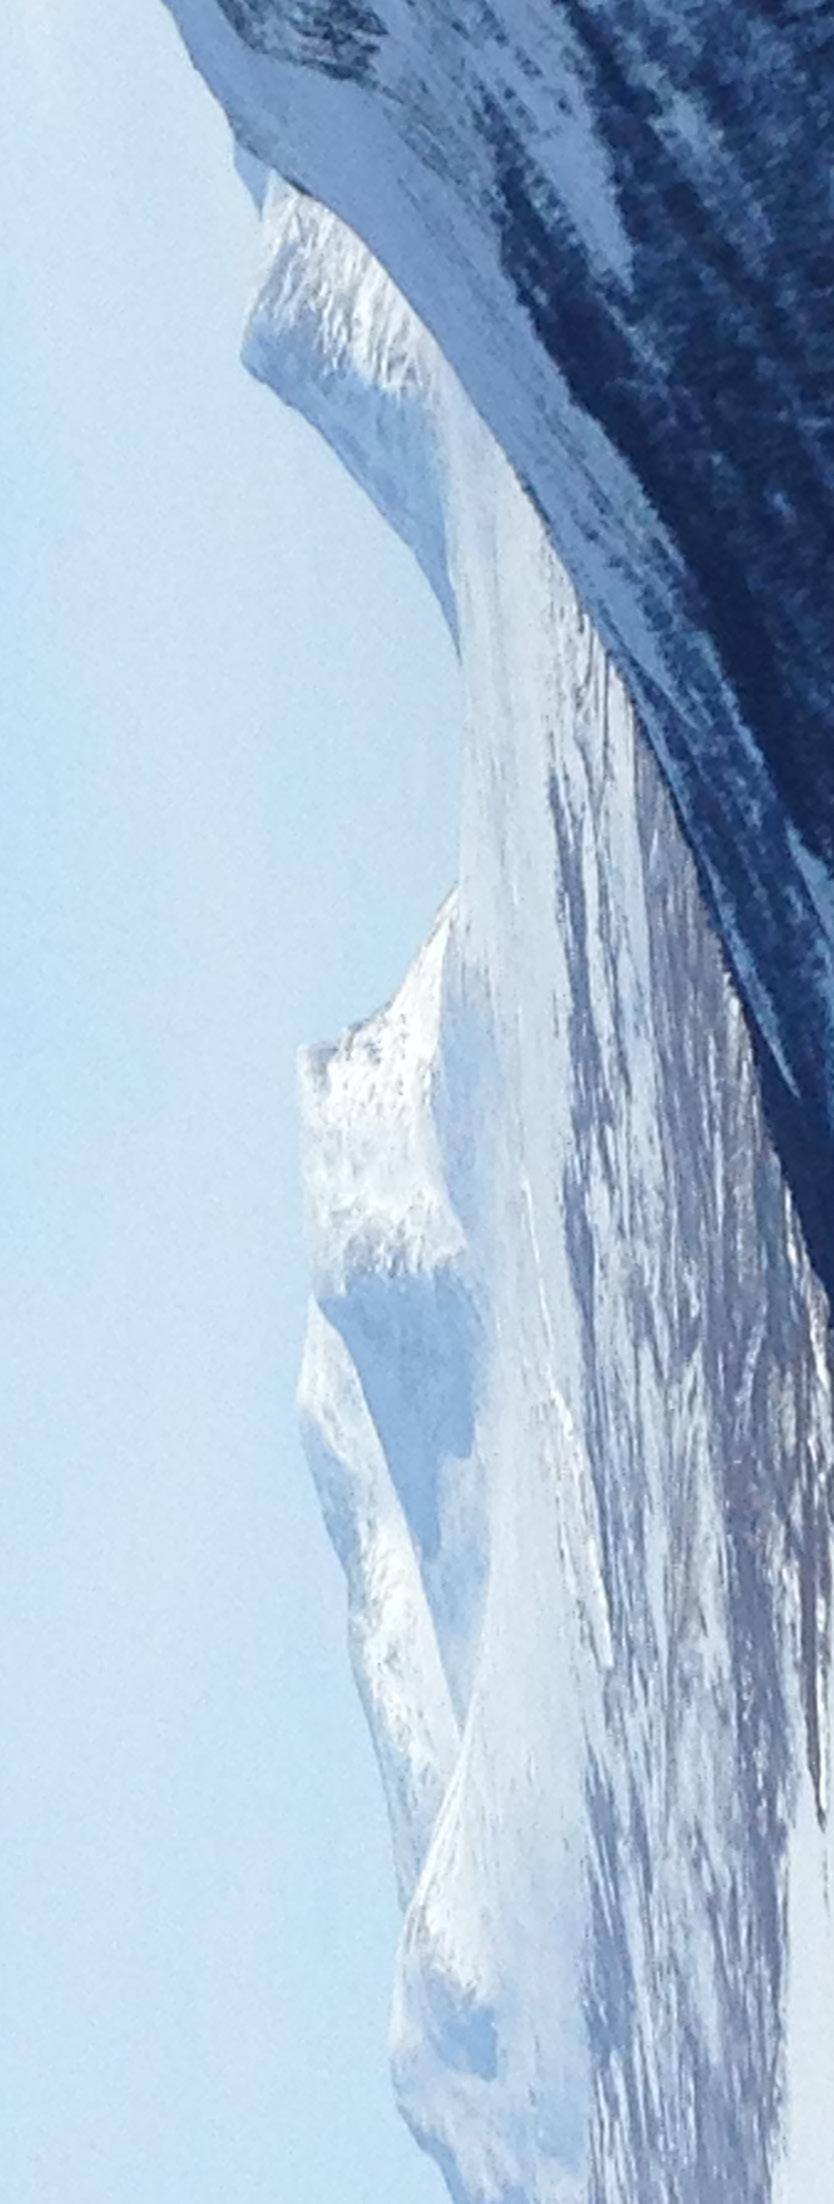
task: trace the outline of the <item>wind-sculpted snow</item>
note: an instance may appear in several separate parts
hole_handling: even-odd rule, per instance
[[[422,561],[459,643],[465,727],[460,881],[415,967],[388,1008],[301,1064],[312,1297],[300,1396],[306,1446],[347,1585],[352,1657],[386,1789],[403,1911],[390,2046],[399,2103],[461,2204],[826,2204],[828,2169],[804,2149],[807,2123],[834,2080],[834,2033],[813,1998],[832,1977],[830,1753],[832,1406],[827,1303],[805,1248],[827,1263],[828,767],[815,750],[823,701],[821,416],[805,400],[825,361],[823,313],[811,315],[813,224],[787,242],[788,211],[810,222],[821,185],[762,152],[779,115],[789,154],[801,90],[812,137],[826,60],[822,9],[776,24],[740,6],[709,43],[710,7],[487,6],[380,0],[378,8],[177,0],[177,12],[245,142],[298,181],[268,188],[263,275],[246,338],[249,364],[321,427]],[[675,795],[675,807],[573,579],[625,671]],[[406,284],[406,302],[309,186],[369,236]],[[715,930],[681,823],[710,889]],[[752,1039],[729,964],[757,1021]]]
[[[830,394],[834,377],[829,136],[834,93],[834,18],[822,0],[465,0],[379,0],[374,8],[337,0],[171,0],[190,47],[246,143],[335,211],[367,242],[430,330],[543,512],[551,536],[628,686],[669,781],[754,1024],[768,1105],[819,1268],[834,1278],[831,865],[834,840],[832,557],[834,510]]]

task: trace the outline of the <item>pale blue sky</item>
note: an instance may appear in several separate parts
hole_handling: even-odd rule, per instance
[[[391,2109],[383,2040],[397,1914],[376,1774],[347,1669],[340,1578],[324,1541],[294,1430],[293,1392],[304,1306],[293,1081],[295,1048],[372,1009],[397,982],[453,875],[455,859],[454,665],[421,577],[320,444],[239,368],[238,342],[257,241],[253,215],[230,165],[227,130],[190,70],[160,0],[3,0],[0,476],[4,509],[0,845],[2,1074],[2,1601],[0,1605],[3,1843],[0,1859],[0,2195],[9,2204],[429,2204],[442,2190]]]

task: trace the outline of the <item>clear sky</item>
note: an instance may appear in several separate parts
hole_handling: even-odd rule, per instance
[[[422,2204],[443,2192],[392,2111],[385,2060],[386,2007],[397,1924],[384,1813],[344,1650],[342,1584],[324,1540],[295,1433],[293,1395],[304,1308],[294,1094],[294,1049],[375,1007],[396,984],[454,874],[456,813],[453,658],[425,584],[324,448],[239,368],[239,338],[258,232],[230,162],[227,129],[189,67],[159,0],[0,0],[3,231],[0,237],[3,725],[0,764],[2,1466],[0,1982],[0,2193],[8,2204]]]

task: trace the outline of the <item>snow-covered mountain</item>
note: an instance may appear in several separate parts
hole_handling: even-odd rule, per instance
[[[820,2155],[807,2148],[821,2088],[834,2084],[829,1787],[832,1417],[825,1251],[827,980],[825,792],[811,833],[808,775],[827,644],[816,628],[808,566],[824,494],[807,489],[818,431],[791,376],[808,303],[807,234],[773,295],[791,193],[816,205],[817,181],[771,175],[762,148],[778,114],[787,130],[812,44],[823,72],[822,10],[725,14],[721,52],[703,42],[710,8],[556,6],[341,0],[176,0],[175,12],[246,145],[284,172],[264,192],[263,267],[245,338],[246,361],[329,437],[428,572],[461,654],[464,761],[459,885],[393,1003],[301,1066],[312,1302],[299,1398],[306,1446],[348,1587],[351,1652],[388,1800],[403,1916],[392,2007],[392,2070],[402,2110],[463,2204],[824,2204]],[[796,65],[755,109],[759,71],[790,49]],[[652,740],[647,743],[600,632],[627,674]],[[797,731],[793,764],[773,734],[779,710]],[[750,407],[757,393],[776,443],[770,453]]]
[[[672,790],[753,1022],[768,1105],[818,1267],[834,1284],[834,1096],[832,1023],[834,780],[829,725],[834,673],[834,475],[830,399],[834,367],[834,291],[830,278],[830,119],[834,97],[834,28],[826,0],[522,0],[176,0],[170,0],[189,46],[243,140],[265,162],[331,208],[363,239],[420,315],[545,517],[549,534],[627,685]]]

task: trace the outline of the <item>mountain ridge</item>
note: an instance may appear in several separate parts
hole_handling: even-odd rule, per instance
[[[613,13],[595,0],[526,0],[450,13],[435,0],[389,0],[349,15],[326,0],[174,0],[174,13],[194,56],[248,147],[347,222],[396,281],[543,513],[551,539],[629,690],[676,804],[754,1033],[766,1107],[821,1276],[834,1284],[834,930],[830,884],[834,844],[834,788],[827,731],[834,672],[829,614],[834,519],[827,397],[834,367],[834,316],[824,274],[829,221],[824,144],[834,82],[834,45],[819,7],[780,15],[761,0],[745,0],[729,20],[720,0],[637,0]]]
[[[713,2204],[813,2204],[796,2145],[797,2110],[810,2100],[802,2049],[812,2017],[799,1992],[803,1938],[832,1939],[824,1901],[811,1931],[795,1901],[816,1816],[815,1878],[830,1874],[831,1386],[828,1309],[762,1109],[761,1066],[680,823],[624,688],[550,540],[551,526],[427,332],[325,205],[282,182],[246,344],[260,376],[311,413],[450,600],[461,665],[464,758],[459,886],[392,1004],[300,1065],[313,1304],[300,1386],[301,1422],[324,1513],[347,1577],[351,1653],[386,1791],[404,1916],[392,2002],[391,2065],[402,2111],[464,2204]],[[346,89],[366,118],[382,16],[353,25],[363,57],[358,84],[326,46],[327,9],[301,9],[325,40],[321,116]],[[268,82],[291,81],[267,48],[253,53],[244,135]],[[588,257],[623,255],[623,236],[595,220],[584,211]],[[585,112],[578,89],[564,128],[576,148]],[[409,353],[390,374],[390,332]]]

